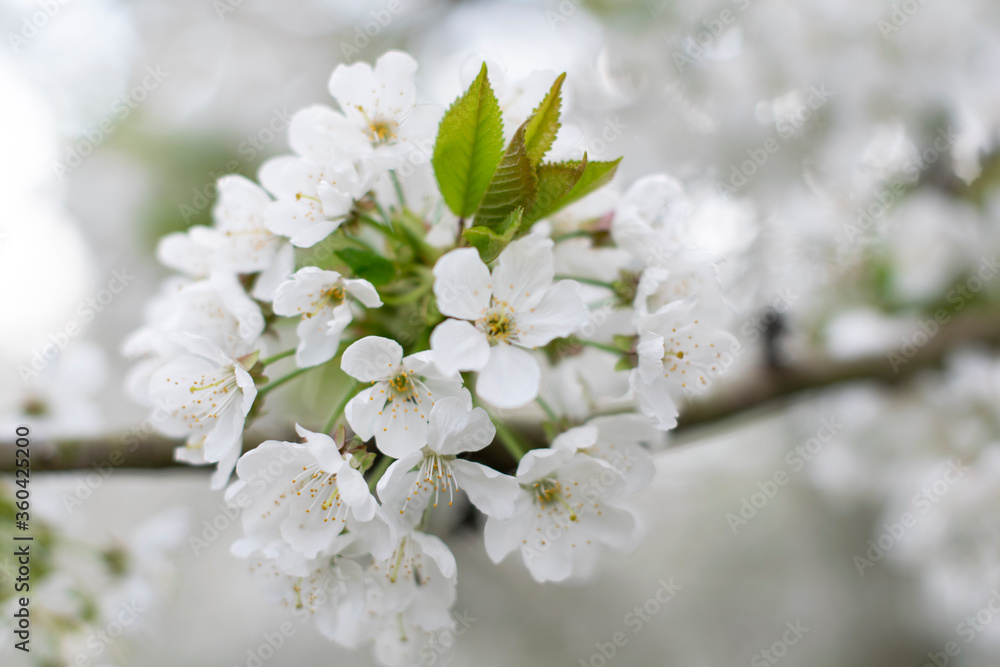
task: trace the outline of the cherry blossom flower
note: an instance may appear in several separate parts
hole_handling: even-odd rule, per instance
[[[274,297],[273,308],[276,314],[290,317],[301,316],[297,331],[300,341],[296,351],[296,362],[299,367],[313,366],[327,361],[335,356],[344,330],[353,320],[352,306],[347,301],[348,296],[354,297],[367,307],[372,308],[381,306],[382,302],[374,286],[365,279],[345,279],[337,271],[325,271],[315,267],[304,267],[294,274],[291,279],[278,287]]]
[[[583,426],[571,429],[555,438],[552,444],[552,449],[564,449],[585,454],[606,461],[625,481],[624,495],[631,495],[646,487],[652,479],[655,467],[648,450],[660,448],[664,440],[664,434],[655,428],[642,415],[622,414],[592,418]]]
[[[421,624],[432,629],[439,623],[447,623],[447,612],[455,598],[455,586],[457,575],[457,565],[453,554],[439,538],[416,530],[405,530],[397,525],[398,536],[392,553],[386,558],[373,563],[370,574],[375,582],[385,593],[384,603],[388,613],[397,613],[414,606],[445,612],[432,623]]]
[[[207,278],[213,273],[260,274],[254,292],[258,298],[268,298],[273,290],[269,283],[292,271],[291,250],[286,239],[271,232],[265,223],[264,214],[272,200],[260,186],[239,175],[228,175],[219,179],[217,185],[218,199],[213,209],[213,227],[195,226],[184,232],[168,235],[158,243],[157,254],[159,261],[194,278]]]
[[[435,574],[429,579],[424,575],[425,583],[417,589],[417,594],[402,610],[395,606],[392,594],[376,582],[382,575],[369,569],[369,579],[364,613],[357,615],[348,606],[340,606],[333,633],[323,632],[327,637],[347,648],[357,648],[366,642],[373,642],[374,655],[379,664],[395,667],[405,667],[426,661],[429,656],[447,662],[450,646],[445,648],[435,641],[455,627],[456,623],[450,612],[454,599],[454,581],[438,574],[439,567],[433,558],[420,558],[424,565]]]
[[[245,555],[251,562],[250,569],[267,599],[287,609],[299,612],[303,611],[311,615],[321,633],[328,636],[335,633],[341,609],[353,617],[360,615],[365,608],[367,586],[364,569],[357,561],[340,555],[320,557],[303,562],[302,573],[289,574],[274,560],[270,559],[258,552]]]
[[[607,461],[578,452],[575,446],[563,445],[549,449],[532,449],[521,460],[517,470],[517,479],[521,486],[513,516],[507,519],[488,517],[484,535],[487,553],[496,564],[514,550],[519,551],[531,575],[539,582],[558,581],[586,576],[594,569],[599,553],[597,547],[602,544],[619,550],[630,549],[640,533],[638,518],[632,509],[619,500],[627,488],[624,480]],[[592,436],[592,432],[572,434],[566,437]]]
[[[691,215],[693,205],[678,181],[662,173],[638,179],[623,195],[616,208],[612,226],[612,235],[617,246],[626,250],[645,264],[664,266],[667,258],[683,250],[688,239],[688,221]]]
[[[338,66],[332,74],[329,84],[330,93],[337,101],[348,123],[335,129],[331,126],[331,136],[342,136],[353,145],[359,134],[367,139],[368,147],[361,155],[384,169],[391,169],[400,165],[408,153],[421,148],[419,142],[433,138],[440,115],[440,108],[428,105],[417,105],[414,78],[417,62],[410,55],[397,51],[388,51],[377,60],[374,67],[364,62]]]
[[[177,333],[169,338],[189,353],[165,364],[152,375],[150,382],[150,396],[155,403],[166,408],[165,417],[157,426],[165,434],[172,437],[187,436],[187,445],[177,449],[177,459],[194,463],[220,463],[212,484],[213,488],[221,488],[231,472],[242,447],[244,421],[258,393],[248,369],[256,360],[256,355],[235,359],[228,356],[216,345],[205,338],[186,333]]]
[[[289,237],[291,244],[297,247],[312,247],[338,228],[350,212],[355,202],[370,188],[371,174],[349,161],[332,157],[322,161],[295,156],[282,156],[266,161],[259,172],[262,185],[276,197],[276,201],[268,203],[263,213],[265,224],[271,232]],[[309,108],[293,117],[291,132],[295,132],[298,125],[320,121],[315,117],[327,114],[337,114],[333,110],[322,108]]]
[[[554,273],[551,240],[530,236],[510,244],[501,254],[492,274],[473,248],[461,248],[445,254],[434,267],[434,290],[440,312],[452,318],[437,326],[431,336],[431,347],[435,354],[435,362],[447,375],[463,370],[480,371],[475,391],[481,398],[501,408],[519,407],[533,400],[539,394],[540,366],[528,351],[570,334],[586,320],[587,310],[579,295],[579,285],[574,281],[564,279],[553,284]]]
[[[630,385],[635,393],[642,412],[653,419],[661,429],[670,429],[677,425],[678,406],[683,396],[708,390],[715,379],[725,371],[732,360],[732,351],[738,349],[739,343],[731,334],[701,320],[696,310],[697,299],[692,298],[671,302],[651,314],[638,318],[637,327],[639,335],[636,349],[639,366],[631,371]]]
[[[302,574],[307,562],[321,554],[333,555],[353,549],[384,554],[389,545],[389,530],[354,458],[340,453],[338,444],[328,435],[312,432],[296,424],[297,431],[304,443],[267,441],[242,456],[235,469],[240,479],[227,489],[227,497],[232,501],[249,494],[251,498],[241,517],[246,536],[233,545],[234,551],[242,556],[260,550],[266,557],[275,558],[289,574]],[[287,553],[285,545],[295,554]]]
[[[359,393],[346,406],[345,415],[353,430],[365,440],[375,437],[379,450],[395,458],[401,458],[417,451],[426,444],[429,414],[436,401],[446,397],[458,395],[462,390],[461,379],[444,377],[433,363],[430,352],[423,352],[403,358],[403,349],[396,341],[376,336],[368,336],[352,344],[343,354],[341,366],[344,371],[361,382],[370,382],[372,386]]]
[[[430,502],[436,508],[441,501],[451,505],[456,491],[463,489],[473,504],[487,515],[503,518],[511,515],[519,488],[515,479],[481,464],[456,458],[459,453],[479,451],[492,442],[495,434],[495,428],[486,411],[481,408],[472,409],[471,398],[466,390],[459,396],[439,399],[430,412],[426,446],[392,463],[380,480],[377,489],[382,502],[415,521]]]

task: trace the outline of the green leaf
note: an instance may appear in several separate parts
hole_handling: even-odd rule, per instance
[[[555,139],[560,126],[561,88],[566,76],[564,72],[558,77],[545,97],[529,118],[525,134],[525,146],[529,158],[534,165],[538,165],[551,147]]]
[[[621,158],[613,161],[588,161],[585,153],[581,161],[570,161],[558,163],[547,163],[539,166],[539,196],[526,219],[529,224],[548,216],[591,193],[609,182],[614,176]],[[580,174],[566,191],[568,181],[576,171]]]
[[[485,226],[501,233],[507,229],[503,225],[515,209],[530,210],[537,193],[538,184],[535,170],[526,153],[525,134],[528,121],[524,122],[516,131],[504,155],[490,181],[474,220],[474,226]]]
[[[537,168],[538,186],[538,194],[531,210],[526,217],[529,222],[533,222],[543,217],[558,206],[560,201],[570,193],[585,171],[587,164],[586,154],[582,161],[542,164]]]
[[[503,122],[498,102],[487,77],[487,69],[484,62],[479,74],[466,93],[458,98],[444,115],[440,124],[432,158],[435,175],[444,199],[451,210],[460,217],[470,216],[476,211],[503,154]]]
[[[348,265],[354,274],[358,277],[367,280],[376,286],[384,285],[392,281],[395,276],[395,266],[390,260],[371,252],[354,248],[346,248],[341,250],[335,251],[335,255]]]
[[[483,226],[476,226],[468,228],[463,231],[463,236],[471,246],[477,249],[483,262],[488,264],[498,257],[503,250],[514,238],[520,226],[524,209],[516,208],[501,225],[502,232],[498,234],[489,227]]]

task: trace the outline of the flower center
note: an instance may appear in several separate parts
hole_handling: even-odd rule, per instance
[[[313,310],[302,314],[307,319],[315,316],[328,305],[335,308],[343,303],[346,297],[345,289],[342,286],[338,285],[320,291],[319,297],[312,302]]]
[[[396,397],[400,397],[404,400],[416,400],[416,389],[414,384],[408,373],[404,371],[392,378],[389,383]]]
[[[218,369],[186,382],[188,391],[190,395],[175,412],[182,418],[190,429],[200,429],[202,421],[216,419],[241,394],[233,367]],[[167,378],[168,382],[179,384],[185,380]]]
[[[433,493],[433,508],[438,506],[439,495],[443,492],[448,493],[448,505],[452,506],[454,493],[459,487],[450,462],[456,457],[452,456],[444,456],[436,454],[426,455],[422,462],[418,477],[400,512],[402,515],[410,502],[416,498],[429,498]]]
[[[501,308],[495,308],[486,314],[486,316],[477,321],[476,325],[479,330],[485,333],[491,346],[501,343],[509,344],[517,341],[517,329],[516,322],[511,311]]]
[[[395,140],[396,136],[394,129],[396,124],[394,121],[382,119],[376,119],[369,122],[366,131],[367,135],[375,146],[379,146],[388,144]]]
[[[297,498],[305,496],[305,501],[300,507],[305,507],[305,513],[317,521],[321,518],[323,523],[334,522],[346,523],[348,507],[342,500],[337,483],[337,475],[324,470],[314,463],[303,467],[302,471],[294,476],[291,481],[291,489]],[[279,506],[281,502],[275,501]],[[319,510],[314,515],[314,510]]]
[[[566,510],[570,521],[577,521],[577,516],[576,511],[570,505],[564,496],[564,488],[561,482],[553,478],[546,478],[532,484],[536,503],[543,508],[550,508],[557,509],[560,507]]]

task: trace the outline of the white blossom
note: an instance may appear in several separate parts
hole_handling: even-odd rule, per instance
[[[638,340],[636,348],[639,366],[631,371],[630,383],[643,413],[652,418],[661,430],[675,427],[679,404],[683,397],[707,391],[732,361],[732,353],[740,344],[731,334],[701,320],[695,307],[697,302],[694,297],[669,303],[651,314],[637,318]]]
[[[303,575],[308,562],[321,554],[332,555],[360,549],[362,553],[380,552],[388,548],[389,530],[353,456],[341,454],[338,444],[329,436],[309,431],[297,425],[296,429],[304,443],[267,441],[242,456],[235,469],[239,478],[226,492],[231,501],[245,490],[253,499],[241,515],[245,536],[233,546],[235,552],[244,556],[260,550],[267,557],[276,559],[286,573]]]
[[[274,297],[273,308],[275,313],[284,316],[301,318],[297,330],[300,341],[296,351],[296,362],[299,367],[315,366],[334,357],[338,349],[343,332],[353,319],[352,307],[347,298],[353,297],[370,309],[383,305],[373,285],[365,279],[345,279],[337,271],[325,271],[315,267],[304,267],[279,286]]]
[[[152,375],[150,382],[150,395],[155,404],[165,407],[165,418],[156,425],[165,434],[172,437],[186,437],[186,446],[177,449],[177,458],[193,463],[220,463],[213,479],[213,488],[221,488],[230,475],[242,448],[244,423],[258,392],[247,368],[256,361],[256,357],[233,359],[208,339],[186,333],[176,333],[170,339],[189,353],[165,364]]]
[[[640,525],[634,511],[619,500],[626,487],[625,479],[606,461],[578,452],[575,447],[554,444],[553,448],[531,450],[521,459],[516,475],[521,487],[513,516],[507,519],[488,517],[484,534],[487,553],[496,564],[517,549],[531,575],[539,582],[558,581],[589,576],[596,565],[601,544],[621,551],[631,548],[640,534]],[[569,433],[559,437],[572,438],[578,434]]]
[[[444,377],[433,363],[430,352],[423,352],[403,358],[403,348],[395,341],[375,336],[369,336],[352,344],[343,354],[341,366],[345,372],[361,382],[370,382],[371,386],[358,394],[346,406],[345,415],[350,425],[359,436],[366,440],[374,437],[380,451],[396,459],[417,451],[426,444],[429,415],[435,401],[461,393],[461,379]]]
[[[430,339],[436,362],[447,375],[462,370],[480,371],[475,391],[481,398],[501,408],[520,407],[538,396],[540,376],[539,365],[529,351],[575,331],[585,320],[587,312],[575,281],[563,280],[553,283],[554,272],[551,240],[530,236],[510,244],[500,255],[492,274],[473,248],[461,248],[446,254],[436,263],[434,290],[440,312],[452,318],[437,326]]]
[[[505,518],[513,512],[518,486],[516,480],[481,464],[456,458],[459,453],[479,451],[492,443],[496,428],[483,408],[472,408],[471,398],[466,390],[460,396],[439,399],[430,412],[426,446],[392,463],[378,483],[378,493],[384,504],[415,521],[430,502],[434,508],[442,502],[452,505],[455,491],[464,490],[473,504],[485,514]]]

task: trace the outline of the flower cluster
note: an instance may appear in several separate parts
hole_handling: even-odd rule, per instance
[[[538,582],[583,579],[597,567],[602,550],[628,550],[641,536],[641,520],[626,500],[652,480],[650,451],[660,445],[687,397],[704,392],[732,363],[736,342],[728,332],[713,258],[697,250],[689,221],[693,198],[668,176],[647,176],[619,197],[611,183],[619,162],[590,161],[586,154],[555,162],[564,77],[559,77],[517,129],[493,91],[486,65],[449,109],[416,103],[415,60],[391,51],[374,63],[336,67],[328,85],[338,107],[313,106],[294,114],[289,130],[290,155],[270,159],[259,170],[259,185],[237,175],[221,178],[211,227],[194,227],[162,239],[157,256],[180,274],[166,281],[142,328],[127,340],[123,351],[137,360],[128,383],[138,399],[151,405],[158,430],[186,441],[175,452],[179,461],[217,465],[213,481],[242,512],[243,537],[234,544],[276,601],[313,614],[322,633],[348,648],[373,640],[378,659],[387,664],[412,663],[427,639],[452,627],[458,566],[444,541],[429,532],[429,515],[467,500],[486,517],[484,537],[489,557],[498,562],[515,550]],[[328,406],[322,428],[296,427],[300,442],[271,439],[244,451],[245,435],[275,389],[318,367],[330,369],[312,403]],[[528,438],[540,420],[547,441]]]

